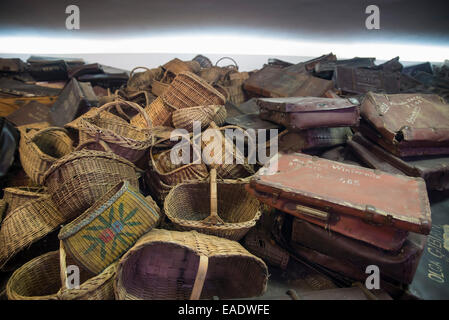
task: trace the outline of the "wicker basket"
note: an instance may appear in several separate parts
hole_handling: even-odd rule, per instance
[[[153,146],[150,150],[150,154],[151,164],[154,174],[165,184],[173,186],[186,181],[195,181],[204,180],[209,174],[207,166],[203,163],[195,164],[191,163],[185,164],[173,164],[171,160],[171,154],[173,149],[166,150],[154,155]],[[195,152],[196,148],[191,147],[191,140],[189,140],[190,144],[189,145],[191,151],[190,160],[193,160],[193,152]],[[201,159],[199,154],[198,157]]]
[[[161,97],[157,97],[145,110],[154,126],[167,126],[171,127],[172,125],[171,116],[172,118],[172,112],[176,110],[165,104],[164,103]],[[144,120],[143,116],[139,114],[131,119],[131,124],[138,126],[142,124]]]
[[[145,183],[151,195],[156,199],[157,203],[161,206],[163,206],[166,197],[170,191],[174,186],[168,185],[164,183],[160,180],[158,176],[152,168],[148,169],[144,177]]]
[[[19,147],[20,158],[23,169],[32,180],[37,184],[42,185],[45,171],[57,160],[73,151],[73,143],[68,134],[66,129],[57,127],[49,127],[40,130],[25,128],[21,131],[21,137]]]
[[[174,58],[162,66],[166,71],[170,72],[175,75],[179,74],[180,72],[184,72],[188,71],[189,72],[197,73],[199,72],[201,68],[200,64],[196,61],[183,61],[177,58]]]
[[[63,242],[67,253],[85,269],[97,275],[115,261],[132,246],[139,237],[157,224],[160,217],[160,211],[154,202],[147,202],[137,189],[131,186],[128,181],[124,181],[116,185],[96,201],[94,205],[77,218],[62,228],[58,236]]]
[[[268,271],[264,262],[247,251],[238,242],[206,235],[195,232],[182,232],[154,229],[142,237],[138,241],[119,261],[116,280],[114,284],[116,299],[125,300],[135,300],[140,299],[149,300],[172,299],[210,299],[216,296],[222,299],[253,297],[261,295],[265,292],[268,278]]]
[[[76,217],[93,205],[96,201],[118,183],[124,180],[128,180],[133,187],[138,188],[138,182],[137,169],[134,164],[123,158],[109,151],[107,145],[101,141],[99,145],[108,151],[85,150],[81,150],[91,142],[87,142],[78,146],[75,151],[57,161],[46,173],[44,181],[48,191],[59,210],[70,220]]]
[[[247,232],[255,225],[261,214],[259,201],[245,190],[245,186],[246,182],[227,180],[216,182],[216,172],[212,168],[209,182],[185,183],[178,185],[171,190],[165,200],[164,205],[164,212],[173,224],[180,230],[195,230],[203,233],[226,238],[237,241],[244,237]]]
[[[290,256],[288,252],[275,243],[275,242],[267,233],[262,230],[255,228],[249,231],[244,240],[244,246],[248,251],[262,259],[267,263],[271,265],[279,267],[282,269],[286,269]]]
[[[132,93],[144,90],[146,91],[150,91],[154,80],[160,78],[162,75],[162,68],[155,68],[151,69],[144,67],[135,67],[131,72],[127,83],[126,90],[128,93]],[[134,72],[139,69],[143,69],[147,71],[136,73]]]
[[[57,209],[48,196],[44,196],[39,198],[29,201],[13,210],[3,221],[0,231],[0,262],[0,269],[4,267],[9,260],[22,250],[29,247],[36,242],[57,228],[67,220]]]
[[[139,160],[145,152],[153,143],[153,137],[151,133],[151,122],[145,110],[135,103],[119,100],[106,104],[99,108],[94,116],[80,119],[80,132],[87,135],[87,139],[80,136],[80,144],[90,139],[102,140],[107,143],[113,152],[132,162]],[[122,105],[134,108],[142,115],[145,125],[138,127],[134,124],[120,122],[107,118],[102,117],[102,112],[107,111],[113,107],[119,112],[124,112],[120,109]]]
[[[24,186],[20,187],[10,187],[4,189],[4,195],[3,199],[7,202],[7,209],[5,215],[7,215],[16,208],[31,200],[39,198],[45,195],[46,189],[45,187],[31,187]]]
[[[224,106],[210,105],[212,106],[200,106],[192,107],[176,110],[172,113],[172,122],[175,128],[181,128],[191,132],[193,131],[193,121],[199,121],[201,125],[201,130],[202,130],[208,127],[212,121],[219,120],[220,122],[223,115],[223,109],[226,117],[226,110]]]
[[[5,200],[1,199],[0,200],[0,226],[1,224],[1,223],[6,212],[7,208],[7,202]]]
[[[205,81],[191,72],[180,72],[170,85],[164,92],[162,96],[164,103],[176,109],[179,109],[197,106],[212,105],[225,105],[225,97],[221,94]]]
[[[161,82],[162,81],[153,81],[152,86],[151,93],[157,97],[161,96],[169,86],[169,84]]]

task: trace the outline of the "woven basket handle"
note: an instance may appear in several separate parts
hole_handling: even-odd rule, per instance
[[[39,135],[46,132],[53,131],[60,131],[65,133],[68,134],[68,132],[65,128],[59,127],[49,127],[42,129],[36,132],[29,137],[30,139],[30,141],[32,141]]]
[[[82,149],[87,145],[95,143],[97,143],[101,146],[102,146],[105,151],[114,153],[113,152],[109,146],[108,144],[101,140],[91,140],[84,142],[77,146],[74,151],[78,151]]]
[[[148,115],[145,110],[136,103],[130,102],[131,101],[119,100],[114,100],[116,101],[109,102],[98,108],[96,115],[99,115],[103,111],[108,111],[110,108],[115,107],[118,112],[122,111],[120,105],[127,105],[133,108],[139,112],[143,117],[146,123],[148,128],[152,128],[152,123]]]
[[[140,66],[139,66],[135,67],[135,68],[131,70],[129,77],[130,79],[133,76],[135,71],[139,69],[145,69],[146,71],[150,71],[150,69],[146,67]]]
[[[215,65],[216,66],[218,66],[218,63],[223,60],[231,60],[234,64],[237,70],[239,69],[239,67],[237,63],[233,58],[229,57],[223,57],[218,60],[217,61]]]
[[[195,279],[192,291],[190,296],[190,300],[199,300],[200,297],[203,289],[208,269],[208,257],[206,256],[200,256],[200,259],[197,273]]]
[[[217,207],[217,184],[216,177],[217,175],[215,166],[213,165],[210,172],[210,216],[202,220],[201,222],[205,224],[214,225],[222,225],[226,223],[219,217]]]
[[[66,257],[66,253],[64,247],[63,241],[61,239],[60,241],[60,247],[59,254],[60,268],[61,288],[61,290],[65,290],[67,286],[66,287],[67,279],[67,272]]]

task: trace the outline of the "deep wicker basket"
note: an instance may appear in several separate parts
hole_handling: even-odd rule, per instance
[[[201,68],[200,64],[196,61],[183,61],[177,58],[174,58],[162,66],[166,71],[170,72],[175,75],[179,74],[181,72],[188,72],[197,73],[199,72]]]
[[[151,69],[144,67],[135,67],[131,72],[127,83],[126,90],[129,93],[137,92],[142,90],[149,91],[151,90],[152,86],[154,80],[160,78],[162,75],[162,68],[155,68]],[[144,72],[134,73],[139,69],[144,69]]]
[[[154,127],[155,126],[172,126],[171,117],[172,119],[172,113],[175,109],[169,106],[164,103],[161,97],[157,97],[148,107],[144,108],[149,117]],[[143,115],[139,114],[132,118],[131,123],[132,124],[137,126],[142,124],[144,120]]]
[[[176,110],[172,113],[172,122],[175,128],[179,128],[184,129],[190,132],[194,131],[193,130],[193,121],[199,121],[201,130],[202,130],[208,127],[212,121],[218,120],[223,123],[226,116],[226,110],[224,106],[218,106],[212,105],[210,106],[200,106],[192,107]]]
[[[164,212],[172,223],[180,230],[195,230],[199,232],[238,241],[253,227],[261,216],[260,205],[259,201],[245,190],[245,185],[248,182],[240,181],[226,180],[216,182],[215,177],[214,169],[211,170],[210,182],[184,183],[178,185],[171,190],[167,196],[164,203]]]
[[[119,99],[106,104],[97,109],[97,113],[90,117],[85,117],[80,120],[80,144],[92,139],[105,141],[114,153],[132,162],[139,160],[145,152],[153,143],[153,137],[151,133],[151,129],[152,123],[145,110],[137,104]],[[144,120],[144,124],[139,127],[135,124],[119,122],[112,119],[103,117],[102,114],[104,111],[108,111],[113,107],[124,116],[128,116],[122,110],[122,106],[130,107],[138,111]]]
[[[3,199],[7,202],[7,207],[5,215],[6,216],[12,211],[16,208],[31,200],[39,198],[46,194],[46,187],[32,187],[22,186],[20,187],[9,187],[4,189],[4,194]]]
[[[11,212],[7,216],[2,223],[0,231],[0,262],[0,269],[4,267],[9,260],[22,250],[29,247],[34,243],[41,239],[48,234],[57,229],[60,225],[66,221],[65,217],[61,214],[48,196],[44,196],[33,200],[28,201]]]
[[[162,96],[165,91],[169,86],[169,84],[168,83],[164,83],[160,81],[155,81],[157,80],[153,81],[152,86],[151,93],[157,97]]]
[[[268,271],[264,262],[250,253],[237,242],[195,232],[182,232],[154,229],[138,240],[136,244],[120,259],[114,286],[116,299],[126,300],[195,299],[210,299],[216,296],[222,299],[253,297],[261,295],[265,292],[268,278]]]
[[[81,150],[91,142],[86,142],[85,144],[79,145],[75,151],[56,162],[46,173],[44,181],[48,191],[59,210],[70,220],[75,218],[90,207],[102,196],[118,183],[125,180],[129,181],[133,187],[138,188],[138,170],[136,166],[127,160],[109,151],[85,150]],[[103,142],[98,144],[108,150],[108,146]]]
[[[97,275],[115,261],[130,248],[141,235],[150,230],[157,224],[160,218],[160,210],[154,202],[147,202],[143,195],[141,195],[138,189],[130,186],[129,182],[123,181],[113,187],[80,216],[62,228],[58,236],[63,242],[68,255],[74,259],[81,267]]]
[[[63,128],[55,127],[48,127],[40,130],[26,128],[20,129],[21,137],[19,147],[19,151],[21,163],[24,170],[31,179],[37,184],[42,185],[45,172],[55,161],[73,151],[73,142],[70,138],[67,131]]]
[[[7,209],[7,202],[5,200],[1,199],[0,200],[0,226],[2,222]]]
[[[225,97],[205,81],[191,72],[180,72],[169,86],[164,92],[162,96],[164,103],[176,109],[179,109],[197,106],[212,105],[225,105]]]

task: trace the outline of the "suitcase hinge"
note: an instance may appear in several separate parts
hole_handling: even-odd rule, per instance
[[[372,223],[374,219],[373,218],[376,213],[377,215],[377,211],[375,207],[371,205],[366,205],[365,209],[364,220],[369,223]]]

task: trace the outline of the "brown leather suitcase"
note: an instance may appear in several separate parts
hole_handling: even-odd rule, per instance
[[[392,153],[400,157],[419,155],[447,154],[449,150],[449,106],[441,97],[431,94],[397,94],[393,95],[377,94],[369,92],[363,101],[361,107],[361,114],[367,125],[362,122],[360,129],[365,136],[376,142]]]
[[[44,104],[34,100],[27,103],[23,106],[6,117],[6,118],[17,126],[27,125],[28,124],[40,122],[50,122],[49,119],[50,106]]]
[[[267,65],[260,70],[252,74],[244,83],[244,89],[253,96],[262,97],[283,97],[306,96],[312,96],[319,97],[323,96],[325,92],[333,88],[333,82],[331,81],[315,77],[302,71],[298,72],[287,72],[282,68]]]
[[[431,217],[429,201],[424,180],[418,177],[409,177],[401,175],[394,175],[376,170],[369,169],[328,160],[299,153],[291,154],[285,154],[279,153],[254,175],[248,186],[264,196],[258,198],[283,211],[303,217],[307,216],[326,224],[338,225],[343,217],[357,218],[372,224],[376,224],[385,228],[392,227],[406,231],[428,234],[431,227]]]
[[[357,126],[359,122],[359,109],[357,100],[340,99],[308,97],[289,97],[285,98],[261,98],[256,101],[260,109],[260,119],[267,120],[277,123],[286,127],[291,131],[322,127],[340,127]]]
[[[340,89],[341,91],[349,93],[362,94],[366,93],[370,91],[376,92],[395,93],[399,93],[400,89],[400,72],[385,72],[381,70],[375,70],[359,68],[355,68],[342,66],[337,66],[336,70],[334,74],[336,88]]]
[[[20,73],[25,71],[27,66],[26,65],[21,59],[17,58],[10,58],[12,59],[4,58],[0,58],[0,72],[16,73]]]
[[[371,168],[376,169],[395,174],[404,174],[409,176],[420,177],[424,179],[426,183],[427,189],[432,190],[444,191],[449,189],[449,156],[427,156],[399,158],[362,136],[360,133],[356,133],[348,143],[349,147],[355,155]]]

